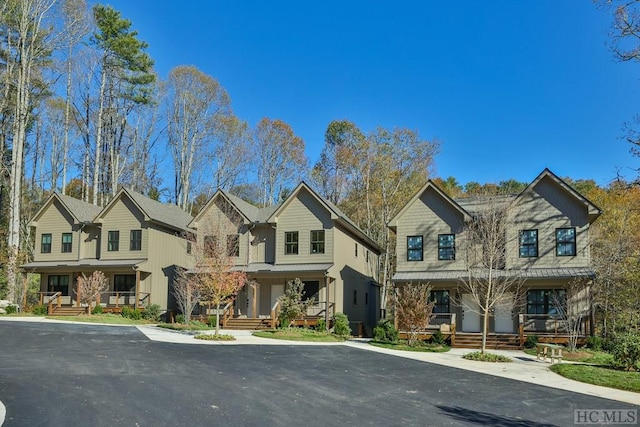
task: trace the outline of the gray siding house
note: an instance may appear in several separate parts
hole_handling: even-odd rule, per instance
[[[515,334],[520,333],[541,334],[557,332],[557,317],[552,300],[554,293],[563,288],[574,278],[591,279],[594,274],[590,264],[589,228],[602,212],[597,207],[546,168],[521,194],[503,197],[501,202],[508,207],[509,217],[505,248],[504,271],[519,275],[524,281],[524,292],[521,302],[506,302],[496,308],[490,320],[490,332],[503,334]],[[432,298],[436,303],[434,310],[440,323],[453,321],[457,332],[477,333],[481,330],[482,318],[477,306],[460,285],[467,272],[464,256],[459,252],[465,240],[469,224],[482,209],[486,201],[479,197],[452,199],[430,180],[404,207],[388,225],[397,235],[397,268],[392,281],[397,284],[416,283],[429,284],[433,287]]]
[[[370,331],[377,321],[379,309],[378,260],[381,250],[378,245],[363,232],[334,205],[321,197],[306,184],[301,182],[281,204],[260,209],[224,191],[218,190],[193,220],[189,227],[197,230],[198,247],[204,247],[210,243],[226,245],[237,269],[246,272],[249,282],[234,300],[233,313],[234,319],[257,319],[253,326],[270,324],[278,299],[284,292],[287,281],[299,278],[305,283],[305,294],[315,302],[307,314],[313,317],[323,317],[338,312],[347,313],[355,333]]]

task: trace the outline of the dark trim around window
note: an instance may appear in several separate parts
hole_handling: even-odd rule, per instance
[[[52,239],[52,235],[51,233],[41,234],[41,253],[51,253]]]
[[[438,234],[438,260],[455,260],[455,234]]]
[[[71,233],[62,233],[62,239],[61,252],[64,253],[70,253],[72,252],[73,240],[73,234]]]
[[[325,254],[325,230],[312,230],[310,233],[310,254]]]
[[[142,230],[138,229],[139,230],[131,230],[130,233],[130,250],[133,251],[140,251],[142,248]]]
[[[107,250],[110,251],[119,251],[119,231],[108,231],[108,235]]]
[[[407,261],[423,261],[423,235],[417,235],[415,236],[407,236]]]
[[[575,256],[577,252],[576,249],[576,230],[574,226],[570,228],[560,228],[556,229],[556,256]]]
[[[524,258],[538,257],[538,229],[531,229],[529,230],[521,230],[519,237],[519,257]]]
[[[293,231],[291,232],[285,232],[285,244],[284,251],[285,255],[297,255],[299,252],[299,231]]]

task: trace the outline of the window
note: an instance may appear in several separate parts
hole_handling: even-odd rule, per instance
[[[312,300],[315,302],[319,302],[319,297],[320,281],[304,281],[304,286],[302,294],[302,300]]]
[[[407,236],[407,261],[423,261],[423,236]]]
[[[565,295],[565,290],[561,289],[536,289],[536,290],[527,290],[527,314],[557,314],[557,304],[564,304]]]
[[[358,255],[358,245],[359,244],[355,243],[355,256],[357,259]]]
[[[192,252],[192,244],[189,240],[186,244],[186,252],[187,254],[191,254]]]
[[[41,253],[51,253],[52,234],[42,234],[41,239]]]
[[[368,297],[368,292],[365,292],[365,305],[368,305],[369,304]]]
[[[312,254],[325,254],[325,230],[318,230],[316,231],[311,231],[311,246],[310,250]]]
[[[230,257],[240,257],[239,236],[238,234],[234,234],[232,235],[227,235],[227,255]]]
[[[576,239],[575,228],[560,228],[556,230],[556,256],[576,256]]]
[[[524,230],[520,231],[520,240],[519,257],[538,257],[538,237],[537,230]]]
[[[438,260],[455,260],[455,234],[438,234]]]
[[[108,245],[107,250],[110,251],[119,251],[119,231],[108,231]]]
[[[370,253],[368,249],[366,252],[366,261],[368,264],[369,260],[369,253]]]
[[[291,255],[298,254],[298,232],[297,231],[293,232],[285,232],[285,255]]]
[[[131,230],[130,233],[130,250],[133,251],[140,251],[142,246],[142,230]]]
[[[63,233],[62,236],[62,245],[61,252],[64,253],[71,253],[72,251],[72,233]]]
[[[61,292],[62,295],[69,295],[69,275],[49,275],[48,278],[48,288],[49,292]]]
[[[353,292],[353,305],[357,305],[357,290],[354,289]]]
[[[449,291],[445,290],[439,290],[435,291],[430,291],[430,299],[434,302],[433,313],[450,313]]]
[[[136,274],[128,274],[126,275],[114,275],[114,292],[135,292],[136,288]]]
[[[217,251],[218,242],[217,241],[217,237],[212,235],[206,235],[208,236],[204,236],[204,255],[206,258],[210,258],[214,257]]]

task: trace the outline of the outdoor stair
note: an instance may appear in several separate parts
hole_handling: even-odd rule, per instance
[[[75,316],[79,315],[87,313],[86,312],[86,308],[84,307],[78,307],[62,306],[60,307],[55,307],[54,306],[52,315],[59,316]]]
[[[521,349],[518,335],[514,334],[487,334],[486,349],[515,350]],[[462,333],[458,332],[455,336],[455,343],[454,347],[459,348],[480,349],[482,345],[482,334],[478,333]]]
[[[234,318],[227,320],[226,329],[245,330],[260,330],[271,329],[271,319],[251,318]]]

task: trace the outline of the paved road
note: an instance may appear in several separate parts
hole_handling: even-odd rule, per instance
[[[550,425],[573,426],[573,409],[639,409],[631,405],[457,369],[340,346],[200,346],[151,342],[135,328],[62,324],[0,322],[0,399],[7,408],[4,426],[197,426],[222,425],[230,426],[347,425],[479,425],[536,427]]]

